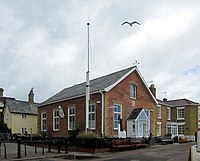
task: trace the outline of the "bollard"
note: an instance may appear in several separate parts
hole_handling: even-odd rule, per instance
[[[58,152],[56,153],[60,153],[60,140],[57,140],[57,146]]]
[[[19,137],[17,140],[17,158],[21,158],[21,139]]]
[[[197,132],[197,139],[196,137],[197,141],[197,152],[200,152],[200,127]]]
[[[66,137],[64,141],[65,145],[65,154],[69,153],[68,152],[68,139]]]
[[[48,144],[48,152],[51,152],[51,141],[49,139]]]
[[[37,143],[35,143],[35,155],[37,152]]]
[[[0,143],[0,158],[1,156],[1,141]]]
[[[42,155],[44,155],[44,144],[42,144]]]

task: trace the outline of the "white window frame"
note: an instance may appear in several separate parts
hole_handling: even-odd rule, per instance
[[[144,109],[145,112],[149,120],[150,120],[150,109]]]
[[[200,122],[198,122],[198,128],[200,128]]]
[[[136,99],[137,91],[137,86],[134,84],[130,84],[130,98],[135,99]]]
[[[91,130],[95,130],[96,128],[96,104],[94,103],[89,105],[88,116],[88,128]]]
[[[162,117],[161,112],[161,105],[157,105],[157,118],[160,119],[161,119],[161,115]]]
[[[161,136],[162,134],[162,130],[161,132],[162,128],[162,123],[161,122],[157,122],[157,136]]]
[[[169,107],[167,107],[167,120],[171,120],[171,108]]]
[[[198,120],[200,120],[200,107],[198,107]]]
[[[46,112],[42,112],[41,115],[41,131],[44,131],[42,132],[47,131],[47,113]],[[46,115],[45,116],[45,117],[42,116]]]
[[[185,123],[179,123],[178,122],[177,127],[178,136],[184,136],[185,128]],[[182,129],[182,132],[180,132],[180,131],[180,127],[182,127],[181,131]]]
[[[75,125],[76,123],[75,118],[76,120],[75,115],[76,113],[75,108],[76,107],[72,106],[68,108],[68,130],[75,130]],[[69,121],[72,120],[74,121]]]
[[[177,120],[184,120],[185,119],[185,107],[177,107]],[[183,114],[180,114],[180,110],[184,110],[183,116],[184,115],[183,117],[181,117],[179,116]]]
[[[53,131],[59,131],[59,110],[57,109],[55,110],[53,110]]]
[[[114,110],[113,119],[113,124],[114,130],[117,130],[118,129],[118,125],[120,121],[118,118],[120,118],[118,117],[122,118],[122,105],[120,104],[115,103],[113,106],[113,112]],[[120,108],[120,111],[117,109]],[[116,114],[117,117],[115,117]]]

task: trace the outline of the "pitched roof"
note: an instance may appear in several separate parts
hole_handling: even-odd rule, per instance
[[[166,101],[167,104],[174,107],[186,106],[191,105],[195,105],[199,106],[200,104],[196,102],[190,101],[192,100],[184,99],[179,99],[175,100],[172,100]]]
[[[157,99],[158,103],[158,104],[171,107],[176,107],[187,106],[191,105],[200,106],[200,104],[196,102],[190,101],[192,100],[184,99],[180,99],[172,100],[164,101]]]
[[[124,76],[129,72],[135,69],[135,67],[129,67],[129,68],[113,73],[91,80],[90,81],[90,92],[93,93],[101,91],[99,90],[104,90],[108,87],[112,85],[118,81],[118,80]],[[40,104],[38,107],[44,105],[49,104],[54,102],[58,102],[64,100],[71,99],[69,98],[74,98],[82,96],[84,96],[86,91],[86,82],[83,82],[83,83],[72,86],[64,89],[58,93],[48,99]]]
[[[144,108],[134,108],[130,114],[129,115],[127,119],[128,120],[132,119],[135,120],[138,116],[142,110]]]
[[[165,101],[158,99],[157,100],[159,105],[170,106],[172,105],[170,105]]]
[[[128,68],[103,76],[92,80],[90,80],[90,92],[92,93],[96,93],[100,91],[104,91],[108,92],[110,90],[120,82],[127,76],[134,71],[137,71],[139,75],[144,83],[146,85],[147,89],[154,100],[156,102],[157,102],[156,100],[145,83],[143,78],[139,72],[137,68],[138,67],[133,66]],[[84,83],[79,84],[66,88],[61,91],[43,102],[36,107],[39,107],[49,104],[66,100],[83,96],[85,96],[86,88],[86,82],[82,82]]]
[[[29,102],[25,101],[21,101],[13,99],[6,99],[6,107],[8,107],[9,112],[12,113],[28,114],[32,114],[36,115],[37,113],[37,109],[35,105],[30,105]]]

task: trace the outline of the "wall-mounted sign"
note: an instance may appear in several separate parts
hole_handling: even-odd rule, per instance
[[[64,118],[65,114],[64,116],[64,112],[61,106],[58,107],[59,111],[59,116],[62,118]]]

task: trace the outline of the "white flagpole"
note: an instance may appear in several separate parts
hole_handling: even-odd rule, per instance
[[[85,131],[86,129],[86,133],[89,127],[89,121],[88,117],[89,109],[90,93],[90,89],[89,74],[89,27],[90,23],[87,23],[88,29],[88,69],[86,73],[86,127]]]

